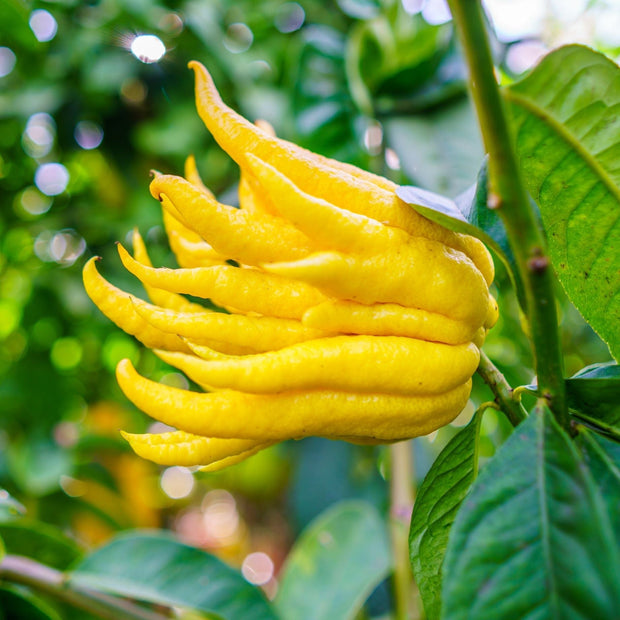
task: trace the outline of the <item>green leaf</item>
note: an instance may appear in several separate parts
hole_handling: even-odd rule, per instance
[[[302,533],[291,552],[282,571],[280,585],[275,602],[276,608],[283,620],[333,620],[346,620],[354,617],[373,590],[387,575],[390,569],[390,552],[385,525],[373,507],[362,502],[348,501],[336,505],[321,515]]]
[[[433,192],[455,196],[467,189],[475,178],[484,155],[474,114],[471,105],[466,97],[461,97],[427,113],[414,115],[386,117],[383,121],[386,145],[397,153],[404,173],[414,184],[422,185]]]
[[[48,524],[28,519],[17,519],[6,522],[0,522],[0,536],[4,541],[7,553],[28,557],[59,570],[63,570],[76,561],[82,556],[82,551],[78,545],[59,530]]]
[[[62,620],[58,612],[45,602],[27,590],[8,587],[0,588],[0,610],[6,620]]]
[[[409,542],[411,562],[416,582],[419,588],[428,620],[439,619],[441,610],[441,595],[442,567],[451,526],[461,504],[477,474],[478,464],[478,440],[482,412],[478,412],[469,424],[453,437],[438,456],[428,473],[417,495],[412,516]]]
[[[614,363],[597,364],[584,368],[572,377],[566,380],[566,384],[568,404],[574,415],[588,425],[620,441],[620,366]]]
[[[620,558],[603,501],[583,461],[569,438],[559,427],[546,407],[536,409],[515,431],[481,472],[461,508],[453,525],[444,566],[443,609],[445,620],[468,618],[496,620],[527,618],[563,620],[569,618],[615,619],[620,602]]]
[[[516,147],[527,187],[540,208],[553,265],[570,299],[597,333],[607,342],[614,357],[620,359],[620,177],[620,124],[618,114],[620,102],[620,70],[610,59],[585,47],[572,45],[552,52],[523,80],[502,91],[511,111]]]
[[[620,445],[616,443],[597,436],[586,429],[582,429],[577,439],[577,443],[603,497],[607,508],[607,512],[616,537],[616,545],[620,544],[620,504]]]
[[[241,575],[218,559],[200,550],[181,543],[164,533],[148,532],[131,532],[118,536],[81,562],[69,576],[69,584],[164,605],[188,607],[198,610],[218,614],[229,620],[275,620],[275,616],[259,589],[246,582]]]

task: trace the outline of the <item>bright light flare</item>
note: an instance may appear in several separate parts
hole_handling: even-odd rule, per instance
[[[149,64],[157,62],[165,55],[166,49],[161,39],[154,35],[138,35],[131,41],[130,49],[134,56],[144,63]]]

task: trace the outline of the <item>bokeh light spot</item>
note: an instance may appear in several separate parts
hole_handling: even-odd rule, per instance
[[[253,33],[247,25],[243,23],[233,23],[228,28],[223,42],[226,49],[232,53],[241,53],[247,51],[253,43]]]
[[[76,338],[70,337],[66,337],[55,340],[50,353],[50,357],[54,366],[60,370],[70,370],[78,366],[82,358],[83,349],[81,343]]]
[[[23,190],[23,191],[19,197],[19,204],[23,211],[32,216],[38,216],[48,212],[53,202],[50,197],[43,194],[33,186],[30,186]]]
[[[0,78],[5,76],[11,73],[15,65],[16,61],[16,57],[14,52],[10,48],[6,47],[0,47]]]
[[[123,334],[112,334],[106,339],[102,348],[102,356],[103,362],[107,369],[114,373],[117,364],[121,359],[128,358],[135,364],[137,363],[139,352],[138,348],[134,341]]]
[[[77,123],[74,133],[74,136],[76,141],[80,147],[86,150],[90,150],[98,147],[102,142],[104,133],[101,127],[96,123],[89,121],[81,121]]]
[[[287,2],[280,6],[277,13],[274,21],[277,29],[283,33],[291,33],[301,28],[305,20],[305,12],[301,5],[295,2]]]
[[[35,174],[35,184],[42,193],[49,196],[54,196],[64,192],[69,181],[69,174],[66,168],[62,164],[56,163],[48,163],[40,165]]]
[[[451,20],[451,14],[448,6],[446,0],[429,0],[422,9],[422,15],[426,22],[432,25],[439,25],[447,22]]]
[[[255,552],[246,556],[242,563],[241,572],[245,579],[250,583],[256,585],[263,585],[270,581],[274,573],[274,565],[272,560],[266,553],[260,552]]]
[[[4,339],[17,328],[21,319],[21,307],[12,300],[8,299],[4,300],[0,300],[0,339]]]
[[[179,466],[165,468],[161,476],[160,483],[162,489],[167,496],[173,499],[179,499],[187,497],[193,490],[195,481],[192,473],[188,468]]]
[[[53,145],[56,131],[55,123],[52,117],[46,113],[38,113],[31,116],[28,121],[22,137],[22,144],[26,153],[32,157],[36,158],[43,157],[49,153]]]
[[[157,62],[165,55],[166,49],[161,39],[154,35],[138,35],[132,40],[130,49],[134,56],[144,63],[149,64]]]
[[[38,41],[45,42],[52,40],[56,34],[57,30],[57,23],[52,14],[47,11],[42,9],[39,9],[32,12],[29,19],[29,23],[30,27]]]

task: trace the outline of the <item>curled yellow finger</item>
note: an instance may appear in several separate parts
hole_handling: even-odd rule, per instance
[[[152,382],[137,373],[129,360],[122,360],[117,367],[117,378],[122,391],[136,406],[155,419],[190,433],[211,437],[251,439],[264,442],[272,442],[309,436],[360,438],[391,441],[427,434],[452,421],[466,405],[471,388],[471,380],[443,394],[427,396],[405,396],[385,394],[361,394],[333,391],[288,392],[274,395],[245,394],[233,391],[223,391],[211,393],[196,393]]]
[[[477,326],[462,321],[458,321],[439,314],[415,308],[410,308],[400,305],[387,303],[367,305],[349,301],[333,300],[313,307],[306,311],[302,319],[303,324],[313,328],[320,329],[330,332],[349,334],[362,334],[382,336],[401,336],[451,344],[461,344],[471,341]]]
[[[138,455],[162,465],[201,466],[214,466],[211,471],[215,470],[221,461],[244,455],[245,458],[265,447],[272,444],[250,440],[212,438],[195,435],[181,431],[175,431],[158,434],[134,434],[121,431],[122,435]]]
[[[305,256],[315,249],[307,237],[284,219],[264,213],[249,211],[222,204],[211,197],[206,195],[183,178],[170,175],[156,175],[151,183],[150,189],[153,196],[160,200],[166,197],[174,207],[201,237],[219,253],[243,263],[253,265],[272,260],[291,260]]]
[[[203,312],[203,307],[188,300],[181,295],[160,289],[146,284],[144,287],[149,297],[153,303],[167,309],[190,313]],[[135,260],[149,267],[153,267],[143,240],[137,229],[133,229],[132,242]]]
[[[299,390],[329,389],[360,393],[421,394],[435,394],[444,392],[464,383],[476,370],[479,360],[479,350],[472,344],[448,345],[401,337],[359,336],[335,336],[300,343],[275,351],[235,358],[206,361],[195,356],[163,351],[155,351],[160,358],[179,369],[200,385],[260,394]]]
[[[312,306],[325,301],[326,297],[315,288],[303,282],[296,282],[283,277],[250,269],[243,269],[227,265],[187,269],[150,268],[134,260],[119,243],[118,250],[124,266],[143,283],[169,291],[210,299],[216,304],[223,307],[233,307],[242,312],[253,312],[267,316],[296,319],[301,319],[305,311]]]
[[[149,348],[161,348],[168,350],[190,352],[188,346],[176,335],[164,332],[152,326],[137,313],[133,302],[136,298],[115,287],[99,274],[96,267],[97,258],[93,257],[85,265],[83,271],[83,280],[86,292],[101,312],[127,333],[134,336]]]
[[[387,227],[375,220],[337,207],[324,199],[314,197],[304,192],[272,166],[261,160],[250,153],[245,156],[253,174],[259,181],[280,213],[284,217],[304,233],[321,248],[353,252],[358,251],[370,252],[383,249],[390,243],[403,243],[408,235],[399,229]]]
[[[200,312],[177,312],[154,306],[144,302],[136,301],[135,310],[149,323],[158,329],[197,341],[211,339],[245,347],[257,353],[286,347],[296,343],[328,335],[323,331],[303,326],[300,321],[270,317],[256,317],[221,313],[204,309]]]

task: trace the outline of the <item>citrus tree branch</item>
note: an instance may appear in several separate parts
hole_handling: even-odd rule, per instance
[[[552,270],[544,236],[522,180],[505,111],[494,72],[494,67],[482,8],[480,0],[448,0],[452,15],[468,67],[470,92],[476,109],[485,148],[489,156],[489,178],[488,207],[497,210],[505,226],[525,289],[526,303],[540,396],[544,398],[559,423],[567,430],[571,429],[566,403]]]
[[[27,586],[31,588],[105,620],[169,620],[169,617],[149,610],[123,599],[81,588],[74,588],[68,585],[65,574],[29,558],[13,555],[6,555],[0,563],[0,583],[5,582]]]

